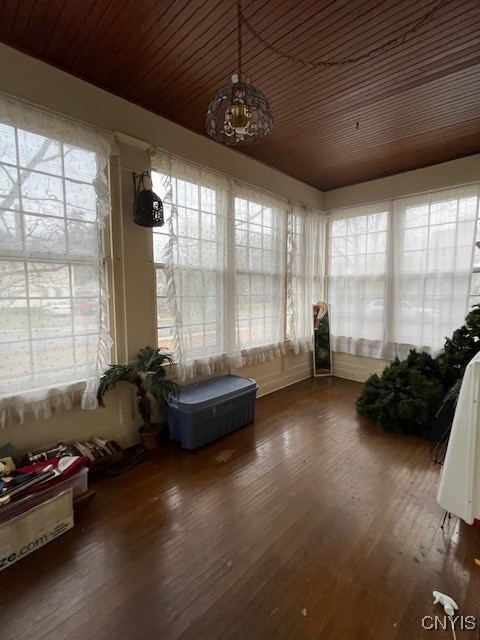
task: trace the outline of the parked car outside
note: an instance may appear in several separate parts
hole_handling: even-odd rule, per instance
[[[49,300],[42,305],[42,310],[45,315],[52,316],[69,316],[72,312],[72,302],[69,300]],[[98,304],[96,301],[84,300],[86,299],[80,300],[73,299],[73,310],[76,315],[80,314],[83,315],[91,315],[98,312]]]
[[[406,300],[401,301],[401,317],[410,319],[424,317],[433,319],[440,316],[440,311],[436,309],[424,307],[416,307]],[[379,317],[383,315],[384,307],[384,301],[380,299],[371,301],[367,306],[366,311],[367,315]]]
[[[54,316],[66,316],[71,315],[71,306],[70,301],[66,300],[51,300],[43,304],[42,310],[45,315]]]

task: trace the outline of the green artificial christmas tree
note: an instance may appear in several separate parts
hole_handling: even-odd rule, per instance
[[[387,430],[429,437],[437,410],[445,394],[456,381],[462,377],[468,363],[480,349],[480,305],[476,305],[467,316],[464,325],[455,331],[451,338],[447,339],[442,353],[435,358],[424,352],[410,351],[409,355],[403,362],[396,358],[379,376],[375,374],[368,378],[357,401],[357,408],[360,413]]]
[[[447,338],[445,343],[443,352],[439,355],[437,359],[441,373],[443,382],[446,389],[450,388],[458,378],[462,377],[468,363],[476,354],[480,349],[480,305],[475,305],[466,317],[465,324],[454,332],[451,338]]]
[[[437,408],[445,392],[439,378],[438,366],[434,359],[426,353],[421,353],[411,350],[406,360],[401,361],[397,358],[383,370],[381,377],[374,374],[366,381],[363,391],[357,401],[357,407],[358,411],[385,429],[410,434],[427,436]]]

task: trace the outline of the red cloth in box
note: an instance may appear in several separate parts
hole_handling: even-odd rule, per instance
[[[38,471],[50,465],[52,465],[57,473],[56,475],[31,487],[28,491],[28,493],[41,490],[48,486],[61,482],[79,472],[88,462],[88,458],[83,456],[65,456],[57,458],[52,458],[47,460],[43,460],[17,469],[17,473],[23,475]]]

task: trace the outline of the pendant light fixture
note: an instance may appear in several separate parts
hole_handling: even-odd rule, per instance
[[[263,93],[250,83],[250,79],[242,73],[242,23],[241,0],[237,2],[238,34],[238,73],[231,75],[231,83],[218,91],[208,108],[206,119],[206,131],[216,141],[230,146],[248,144],[258,141],[270,132],[273,127],[273,117],[268,102]]]

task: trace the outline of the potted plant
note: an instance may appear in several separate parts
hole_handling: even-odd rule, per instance
[[[136,388],[137,405],[143,423],[139,429],[141,439],[146,449],[155,449],[158,443],[160,425],[152,423],[152,397],[160,404],[165,401],[170,394],[177,396],[180,389],[179,385],[166,377],[166,364],[171,365],[173,361],[171,355],[165,350],[147,346],[138,352],[135,360],[126,364],[111,365],[101,378],[97,392],[97,399],[100,407],[104,407],[103,397],[106,392],[114,389],[119,381],[125,381],[133,384]]]

